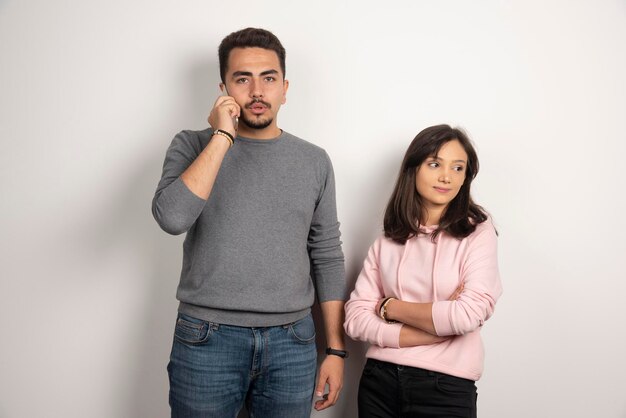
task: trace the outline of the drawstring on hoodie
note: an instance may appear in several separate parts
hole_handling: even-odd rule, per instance
[[[438,263],[439,255],[439,248],[440,234],[435,237],[433,242],[435,245],[435,250],[433,263],[432,268],[431,276],[432,280],[433,298],[433,302],[438,301],[437,294],[437,284],[435,274],[436,267]],[[408,248],[411,242],[418,239],[417,233],[414,237],[407,239],[404,246],[402,255],[398,264],[396,275],[398,279],[398,292],[397,299],[404,300],[403,296],[402,287],[401,283],[399,279],[400,275],[400,270],[406,259]],[[425,235],[432,235],[432,231],[426,231]]]
[[[440,234],[435,237],[435,251],[431,277],[432,277],[433,300],[433,302],[437,302],[438,301],[437,294],[437,283],[436,279],[435,274],[436,267],[438,263],[439,252],[439,248]]]
[[[409,244],[412,238],[411,239],[407,239],[404,246],[402,255],[396,271],[398,287],[398,296],[397,294],[398,299],[403,300],[404,300],[402,289],[401,281],[399,280],[400,276],[400,271],[401,267],[404,263],[404,261],[406,258],[407,253]]]

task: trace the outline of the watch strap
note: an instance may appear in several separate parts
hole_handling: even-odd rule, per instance
[[[347,358],[350,356],[349,355],[348,351],[335,349],[328,347],[325,352],[326,352],[327,355],[334,355],[338,356],[342,358]]]

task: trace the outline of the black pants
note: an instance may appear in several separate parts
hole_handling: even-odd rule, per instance
[[[368,359],[359,384],[358,401],[359,418],[450,418],[454,417],[471,418],[477,418],[476,404],[477,393],[474,381],[427,370]]]

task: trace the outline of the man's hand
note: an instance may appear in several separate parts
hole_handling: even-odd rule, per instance
[[[315,393],[315,397],[321,397],[322,399],[316,401],[314,407],[318,412],[334,405],[337,401],[343,385],[344,359],[334,355],[327,355],[320,367],[319,375]],[[329,389],[328,393],[324,394],[326,386],[327,384]]]
[[[232,96],[219,96],[217,99],[208,117],[208,121],[213,129],[221,129],[231,133],[235,138],[237,129],[236,125],[235,127],[234,119],[240,116],[241,109]]]
[[[181,174],[180,178],[190,191],[200,198],[205,200],[209,197],[223,159],[231,144],[231,141],[224,137],[220,140],[211,140],[208,144],[186,170]],[[214,106],[209,115],[208,120],[213,129],[220,129],[230,133],[234,138],[236,135],[236,131],[233,121],[233,117],[240,115],[240,108],[232,97],[228,96],[219,96],[215,102]]]

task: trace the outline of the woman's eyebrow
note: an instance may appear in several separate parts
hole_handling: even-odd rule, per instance
[[[450,162],[457,163],[467,163],[466,160],[460,159],[456,159],[458,160],[453,160]],[[444,161],[441,157],[435,156],[431,156],[427,158],[443,161]]]

